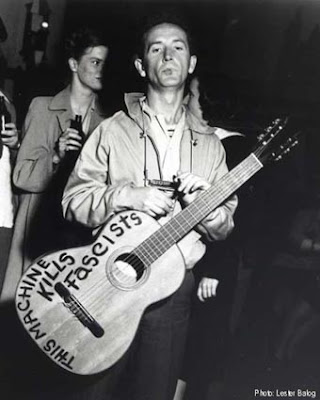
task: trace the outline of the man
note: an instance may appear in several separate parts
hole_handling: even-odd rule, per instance
[[[108,49],[105,39],[99,33],[87,28],[81,28],[70,35],[66,41],[66,57],[71,77],[70,84],[55,96],[39,97],[33,99],[24,123],[24,135],[13,173],[13,183],[20,191],[19,207],[16,220],[8,266],[2,293],[1,300],[9,300],[13,298],[18,282],[23,273],[33,260],[45,252],[70,245],[67,241],[66,236],[71,239],[73,228],[66,225],[63,221],[61,213],[61,196],[67,178],[73,166],[74,161],[83,143],[83,139],[78,131],[69,126],[76,115],[82,115],[82,128],[83,134],[86,138],[105,117],[98,101],[97,92],[102,89],[102,76],[104,64],[108,54]],[[77,236],[82,233],[78,229]]]
[[[119,112],[102,123],[93,133],[85,145],[65,189],[63,200],[63,206],[65,217],[96,229],[104,224],[110,215],[129,209],[143,211],[156,219],[162,224],[194,200],[197,195],[226,173],[225,155],[222,145],[211,129],[201,122],[184,104],[184,94],[187,77],[195,70],[197,58],[191,51],[187,32],[179,24],[166,21],[155,21],[145,30],[142,43],[142,54],[135,59],[135,66],[140,76],[146,80],[146,95],[136,94],[126,95],[127,112]],[[210,214],[179,243],[187,271],[184,281],[178,291],[171,296],[149,307],[144,314],[133,344],[129,352],[131,365],[128,375],[129,379],[127,398],[139,400],[172,400],[183,357],[185,338],[188,324],[190,296],[193,286],[192,268],[205,252],[205,246],[201,240],[202,235],[213,240],[224,239],[233,228],[233,214],[237,201],[234,197]],[[178,197],[151,185],[152,180],[175,181],[178,186]]]

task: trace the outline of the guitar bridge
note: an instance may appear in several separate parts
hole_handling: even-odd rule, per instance
[[[91,315],[82,305],[74,295],[70,293],[70,292],[61,282],[57,282],[54,287],[59,296],[63,299],[65,305],[77,318],[84,326],[88,328],[95,337],[99,338],[104,335],[104,331],[100,324],[94,319]]]

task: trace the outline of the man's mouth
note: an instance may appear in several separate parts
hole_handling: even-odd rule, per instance
[[[162,72],[164,75],[168,75],[169,76],[173,74],[175,70],[174,69],[170,67],[171,68],[166,68],[162,70]]]

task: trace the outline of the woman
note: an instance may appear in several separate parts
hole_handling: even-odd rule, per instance
[[[1,297],[1,301],[12,300],[19,280],[25,270],[34,259],[45,252],[77,244],[86,239],[86,233],[75,227],[71,227],[64,222],[60,210],[60,196],[67,178],[72,168],[77,155],[83,144],[83,139],[79,131],[69,126],[76,115],[82,115],[82,130],[86,139],[90,134],[105,117],[98,103],[97,92],[102,89],[102,77],[104,64],[108,54],[108,48],[103,37],[89,29],[82,29],[72,34],[66,42],[67,60],[71,75],[70,85],[53,97],[38,97],[33,100],[29,108],[24,125],[24,136],[13,174],[13,182],[20,191],[20,201],[6,275]],[[77,229],[78,242],[74,242],[74,234],[66,234],[71,230]]]

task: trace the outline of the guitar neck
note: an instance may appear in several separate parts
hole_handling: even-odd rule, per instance
[[[188,206],[180,212],[143,242],[133,252],[140,257],[146,265],[150,265],[162,255],[172,246],[184,237],[188,233],[210,213],[220,205],[256,173],[264,166],[252,152],[250,155],[234,168],[215,183],[207,190],[202,193]]]

